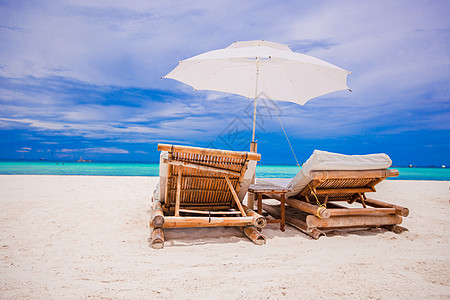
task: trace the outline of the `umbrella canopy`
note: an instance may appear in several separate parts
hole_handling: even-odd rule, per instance
[[[171,78],[192,86],[197,90],[208,90],[226,92],[240,95],[250,98],[257,96],[263,98],[287,101],[303,104],[312,98],[336,91],[348,89],[346,82],[347,76],[350,72],[324,61],[310,56],[294,52],[286,45],[265,41],[250,41],[246,42],[235,42],[225,49],[211,51],[180,61],[178,66],[163,78]]]
[[[306,55],[293,52],[287,45],[265,41],[246,41],[244,42],[235,42],[226,48],[204,53],[179,62],[178,66],[162,78],[171,78],[187,84],[198,90],[210,90],[236,94],[255,99],[255,110],[252,141],[254,142],[254,135],[256,111],[256,98],[262,98],[294,102],[302,105],[312,98],[336,91],[348,89],[346,82],[349,72],[343,69],[319,59]]]

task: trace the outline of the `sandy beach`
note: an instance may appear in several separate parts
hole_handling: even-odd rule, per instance
[[[282,233],[276,224],[270,224],[262,231],[267,239],[266,245],[256,246],[236,228],[165,229],[166,242],[163,250],[157,250],[150,248],[149,235],[150,199],[158,178],[154,177],[50,176],[0,176],[0,299],[7,299],[216,299],[306,299],[315,298],[372,299],[450,298],[450,247],[449,219],[450,181],[385,181],[377,186],[378,192],[371,197],[409,207],[410,214],[401,225],[410,230],[399,235],[382,229],[332,232],[318,240],[314,240],[290,226]]]

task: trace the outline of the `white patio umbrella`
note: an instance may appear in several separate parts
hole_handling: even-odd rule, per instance
[[[302,105],[312,98],[336,91],[348,89],[346,82],[349,72],[343,69],[319,59],[306,55],[293,52],[287,45],[260,40],[254,41],[235,42],[226,48],[207,52],[179,62],[178,66],[162,78],[171,78],[187,84],[198,90],[207,90],[224,92],[236,94],[250,98],[254,98],[254,109],[252,143],[255,143],[255,128],[257,97],[262,98],[294,102]]]

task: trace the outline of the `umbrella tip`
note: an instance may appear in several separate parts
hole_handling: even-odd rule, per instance
[[[348,91],[352,92],[351,88],[350,90],[349,88]]]

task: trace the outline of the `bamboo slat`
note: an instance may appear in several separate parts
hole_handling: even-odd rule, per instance
[[[170,165],[182,166],[188,168],[198,169],[199,170],[212,172],[217,173],[230,174],[228,175],[241,176],[240,172],[224,169],[216,167],[207,166],[199,164],[174,160],[165,160],[166,163]]]
[[[372,170],[350,171],[311,171],[310,176],[315,180],[321,180],[321,181],[334,179],[351,178],[355,179],[372,178],[378,178],[395,177],[399,175],[399,171],[394,169],[384,169],[382,170]]]
[[[172,217],[168,216],[170,217],[165,217],[165,222],[163,228],[176,228],[199,227],[206,227],[229,226],[239,226],[256,225],[256,219],[253,217],[191,217]]]
[[[238,215],[241,213],[238,211],[214,211],[208,210],[210,211],[202,210],[183,209],[180,209],[180,212],[195,214],[210,215]]]
[[[189,153],[200,155],[224,156],[226,157],[233,158],[246,159],[259,161],[261,159],[261,155],[257,153],[247,152],[230,151],[224,150],[213,149],[194,147],[163,144],[158,144],[158,151],[178,152]]]
[[[339,194],[353,194],[358,193],[373,192],[375,191],[371,188],[362,187],[360,188],[349,188],[329,189],[316,189],[316,194],[319,195]]]
[[[394,225],[401,224],[402,220],[402,217],[397,215],[375,215],[353,216],[346,216],[334,217],[326,219],[322,219],[312,215],[308,215],[306,218],[306,223],[309,228],[333,228],[356,227],[379,226],[390,225]]]
[[[196,210],[206,210],[204,211],[213,210],[223,210],[230,209],[230,205],[207,205],[199,203],[196,206],[196,203],[190,203],[189,206],[183,206],[183,209],[186,210],[191,210],[189,209]],[[173,212],[175,211],[175,207],[173,206],[168,209],[164,210],[165,211]],[[181,207],[180,210],[181,212]]]

